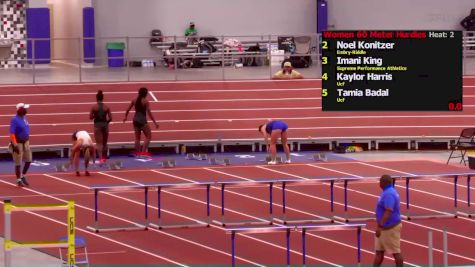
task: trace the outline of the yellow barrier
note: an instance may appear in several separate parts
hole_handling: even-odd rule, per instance
[[[50,247],[68,248],[68,266],[75,266],[75,261],[76,257],[75,252],[75,212],[74,201],[70,201],[66,204],[37,204],[27,205],[23,204],[13,205],[10,200],[4,200],[4,225],[5,229],[4,252],[5,257],[4,258],[5,267],[11,267],[11,251],[15,248],[52,248]],[[67,224],[68,228],[67,241],[42,241],[20,242],[12,242],[11,223],[11,213],[14,211],[40,211],[42,210],[67,210],[68,218]]]

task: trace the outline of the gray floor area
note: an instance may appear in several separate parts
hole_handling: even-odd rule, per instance
[[[82,82],[86,83],[103,82],[149,81],[202,80],[239,80],[270,79],[271,75],[280,70],[279,66],[266,66],[237,68],[228,66],[223,68],[218,66],[208,66],[201,68],[179,69],[169,69],[160,64],[158,67],[152,67],[110,68],[106,66],[94,66],[90,65],[79,68],[77,64],[68,64],[53,61],[51,64],[46,65],[30,66],[20,69],[0,69],[0,84],[21,84],[44,83],[77,83]],[[314,64],[309,68],[297,70],[303,74],[305,78],[319,78],[321,75],[320,65]]]
[[[465,75],[471,75],[471,76],[475,75],[475,55],[472,55],[472,56],[464,58],[463,67],[464,76]]]
[[[59,267],[63,266],[61,261],[56,258],[40,252],[33,249],[15,249],[12,254],[12,267],[29,267],[33,266],[38,267]],[[4,266],[4,252],[2,248],[0,251],[0,266]],[[1,244],[3,248],[3,238],[1,238]]]
[[[449,156],[450,152],[445,150],[443,151],[368,151],[352,153],[342,154],[344,156],[351,159],[363,161],[393,160],[428,160],[440,162],[445,164]],[[450,164],[456,166],[463,166],[456,159],[452,159]]]

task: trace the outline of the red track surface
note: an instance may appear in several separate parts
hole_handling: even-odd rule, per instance
[[[229,82],[122,84],[33,86],[0,87],[0,131],[6,133],[16,103],[23,102],[32,104],[29,116],[32,134],[31,141],[32,145],[46,145],[69,144],[69,135],[78,128],[92,131],[92,125],[88,119],[88,110],[95,100],[94,94],[99,88],[106,92],[105,99],[110,105],[114,113],[115,124],[111,125],[111,142],[127,142],[131,143],[133,136],[131,123],[121,124],[124,112],[130,100],[136,96],[137,89],[141,86],[147,86],[157,99],[157,103],[150,97],[155,116],[160,122],[160,130],[154,132],[154,140],[176,142],[180,141],[230,139],[259,139],[256,126],[268,119],[283,119],[289,122],[292,138],[320,138],[393,137],[457,137],[463,127],[472,127],[470,118],[475,117],[475,77],[464,78],[464,112],[443,112],[380,112],[376,113],[364,112],[356,112],[346,113],[321,111],[320,89],[321,83],[317,80],[289,82],[264,81],[260,82]],[[9,142],[7,135],[3,134],[0,138],[0,144]]]
[[[0,88],[0,130],[5,134],[16,103],[25,102],[33,105],[29,114],[33,145],[68,144],[70,135],[76,129],[93,130],[87,115],[97,89],[103,89],[114,112],[115,121],[120,121],[129,101],[134,98],[139,87],[145,84],[159,100],[151,104],[162,128],[154,133],[154,140],[167,141],[232,139],[257,139],[257,125],[270,118],[287,120],[290,124],[292,138],[323,137],[337,138],[371,136],[457,136],[461,128],[473,126],[470,118],[475,117],[475,78],[464,78],[464,113],[442,113],[382,112],[378,113],[356,112],[351,113],[321,112],[320,81],[275,82],[224,82],[27,86],[4,87]],[[214,179],[252,179],[294,177],[380,176],[382,172],[398,175],[465,171],[459,168],[425,162],[376,162],[368,164],[354,163],[301,164],[270,167],[265,166],[213,168],[189,168],[166,170],[120,171],[95,174],[92,178],[79,178],[66,174],[31,174],[32,189],[17,189],[11,176],[0,176],[0,195],[12,196],[14,203],[32,203],[54,202],[73,199],[77,202],[77,230],[79,235],[86,237],[92,263],[127,264],[175,263],[188,264],[217,264],[230,263],[230,237],[221,228],[110,233],[100,235],[85,231],[86,226],[93,224],[93,196],[87,187],[98,184],[128,184],[165,181],[170,182],[200,181]],[[435,230],[435,263],[442,264],[441,229],[449,230],[449,264],[475,263],[475,221],[462,218],[404,222],[402,246],[407,262],[413,264],[427,264],[426,236],[429,229]],[[354,264],[356,257],[356,234],[348,232],[311,233],[308,238],[308,264]],[[284,236],[280,233],[239,236],[237,242],[238,263],[281,264],[285,262]],[[56,212],[42,212],[33,214],[22,213],[14,214],[14,236],[17,240],[58,238],[65,234],[65,214]],[[190,190],[167,190],[163,195],[163,219],[165,223],[182,222],[190,218],[203,221],[205,212],[205,195],[203,189]],[[329,214],[329,184],[305,186],[288,186],[288,217],[303,218]],[[109,225],[122,225],[129,221],[140,221],[143,217],[143,192],[100,194],[101,223]],[[420,180],[411,183],[411,211],[416,212],[438,211],[452,208],[452,180]],[[229,188],[226,197],[229,219],[257,219],[268,217],[267,187]],[[350,183],[350,214],[371,216],[380,190],[375,182]],[[132,142],[131,124],[117,123],[111,126],[111,142]],[[373,224],[363,231],[363,263],[371,263],[373,255]],[[292,237],[292,263],[300,263],[300,237],[294,233]],[[218,217],[220,199],[219,190],[212,188],[212,217]],[[338,183],[335,193],[337,211],[342,213],[343,187]],[[151,197],[151,218],[157,217],[156,199]],[[277,186],[275,197],[275,210],[279,215],[280,194]],[[460,185],[460,205],[465,204],[466,188]],[[0,139],[0,143],[7,144],[8,137],[4,134]],[[42,232],[32,225],[47,228]],[[398,188],[404,200],[403,186]]]
[[[276,166],[247,166],[154,170],[114,171],[94,174],[91,178],[75,177],[70,174],[31,174],[32,188],[18,189],[10,176],[0,176],[0,195],[12,196],[14,203],[47,203],[75,199],[77,207],[77,233],[87,239],[91,262],[95,264],[163,264],[167,263],[196,264],[230,264],[230,237],[219,227],[180,230],[123,232],[95,234],[85,230],[86,226],[93,224],[93,196],[88,188],[93,185],[131,185],[137,183],[164,182],[181,182],[235,179],[249,180],[290,177],[305,178],[355,176],[378,176],[385,172],[399,177],[410,174],[467,173],[467,169],[426,161],[361,163],[355,162],[311,164],[300,164]],[[454,219],[420,220],[407,221],[403,223],[402,249],[407,263],[419,265],[427,263],[427,230],[434,230],[435,263],[442,264],[442,229],[448,229],[449,263],[455,265],[475,263],[475,220],[460,218]],[[354,264],[356,260],[356,233],[352,232],[320,232],[308,234],[308,264]],[[238,263],[281,264],[285,262],[285,236],[281,233],[241,235],[237,237],[237,247]],[[189,222],[187,218],[205,220],[205,190],[201,188],[185,190],[164,190],[162,197],[162,216],[164,223]],[[65,215],[60,212],[35,212],[34,214],[14,213],[14,236],[16,240],[55,239],[65,234]],[[143,193],[139,192],[100,193],[100,222],[104,225],[123,225],[131,221],[141,221],[143,217]],[[289,186],[287,190],[287,211],[290,218],[307,218],[329,214],[329,184],[320,185]],[[427,212],[442,211],[453,208],[453,180],[437,180],[425,179],[411,182],[411,212]],[[239,220],[255,220],[268,217],[268,187],[236,188],[227,189],[226,198],[228,219]],[[364,181],[349,183],[349,213],[353,215],[373,216],[374,206],[380,191],[376,182]],[[373,256],[374,223],[370,223],[362,233],[362,249],[363,263],[370,264]],[[300,235],[292,233],[292,264],[301,264]],[[218,188],[211,188],[212,217],[219,219],[220,192]],[[343,212],[343,185],[337,182],[335,190],[336,213]],[[275,187],[275,216],[281,216],[281,187]],[[157,218],[157,205],[154,192],[150,192],[150,217]],[[459,205],[464,207],[466,197],[465,178],[459,182],[460,196]],[[405,196],[403,183],[399,183],[398,187],[404,207]],[[48,251],[54,254],[56,250]]]

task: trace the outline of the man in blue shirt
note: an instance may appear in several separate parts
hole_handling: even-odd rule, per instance
[[[29,186],[25,176],[30,166],[32,159],[32,153],[29,144],[30,131],[29,124],[26,118],[27,110],[29,107],[29,105],[22,103],[16,104],[17,113],[15,117],[13,117],[10,123],[10,128],[11,150],[14,162],[15,162],[15,171],[17,179],[17,186]],[[24,162],[23,172],[20,172],[22,159]]]
[[[377,203],[376,210],[376,219],[377,225],[375,243],[375,249],[376,253],[374,261],[374,266],[380,266],[383,261],[385,253],[392,254],[398,267],[403,267],[403,258],[401,253],[400,244],[401,229],[402,227],[400,211],[400,197],[393,185],[393,179],[388,175],[383,175],[380,179],[380,187],[383,191]]]

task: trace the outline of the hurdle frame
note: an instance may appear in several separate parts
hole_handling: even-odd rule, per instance
[[[467,200],[469,208],[470,206],[470,175],[466,174],[451,174],[429,175],[409,175],[394,177],[393,180],[393,185],[395,185],[397,180],[405,180],[405,195],[406,209],[400,213],[407,212],[403,215],[401,215],[402,218],[407,220],[416,219],[449,218],[455,218],[459,215],[464,215],[468,216],[471,214],[461,213],[458,209],[458,181],[461,176],[467,176]],[[454,191],[453,195],[454,201],[454,211],[441,211],[437,214],[410,214],[410,179],[422,179],[424,178],[429,178],[433,179],[444,178],[453,178],[454,186]],[[374,221],[375,217],[348,217],[348,187],[350,181],[367,180],[378,179],[381,177],[375,177],[351,178],[345,177],[338,180],[343,180],[344,186],[344,216],[334,216],[335,220],[343,222],[365,222]],[[331,200],[332,212],[333,210],[333,190],[334,184],[332,181],[331,188]]]
[[[94,191],[94,226],[88,226],[85,228],[95,233],[105,232],[128,231],[147,230],[148,220],[148,188],[146,191],[144,188],[145,202],[145,223],[142,224],[138,223],[134,223],[130,225],[126,226],[107,227],[103,227],[99,225],[99,192],[112,191],[119,192],[124,191],[128,191],[136,189],[141,189],[145,187],[145,185],[129,185],[125,186],[94,186],[89,189]]]
[[[250,181],[236,180],[232,180],[185,183],[169,183],[114,186],[102,186],[91,187],[90,189],[94,190],[95,204],[95,225],[86,228],[94,232],[117,231],[146,230],[150,227],[162,229],[208,227],[212,224],[223,227],[249,225],[295,224],[310,223],[333,223],[337,221],[345,223],[352,222],[367,222],[376,220],[375,216],[367,217],[348,216],[348,189],[350,181],[372,180],[376,180],[381,177],[344,177],[304,178],[268,179]],[[98,195],[99,191],[115,191],[137,189],[144,189],[145,224],[134,223],[130,226],[124,227],[100,227],[98,221]],[[161,221],[161,211],[162,207],[161,198],[161,193],[163,188],[180,188],[199,187],[206,186],[206,221],[186,218],[194,222],[189,224],[163,225]],[[225,186],[232,185],[243,187],[268,184],[269,192],[269,220],[239,221],[226,221],[225,216]],[[286,205],[286,185],[291,184],[311,184],[314,183],[330,183],[330,206],[331,216],[318,216],[322,218],[314,218],[287,220]],[[422,215],[400,216],[404,219],[410,220],[412,218],[444,218],[457,216],[458,194],[457,188],[459,176],[467,176],[467,193],[468,205],[470,208],[470,175],[461,173],[462,174],[418,175],[411,175],[396,177],[392,178],[395,185],[397,179],[401,180],[405,180],[406,202],[406,211],[408,212],[410,208],[409,180],[413,179],[450,177],[454,177],[454,205],[455,209],[454,213],[450,213],[441,211],[436,214]],[[210,191],[211,187],[217,187],[221,189],[221,215],[220,219],[211,220],[210,207]],[[334,211],[334,188],[336,182],[343,182],[344,192],[344,216],[338,216]],[[148,213],[148,192],[150,188],[157,188],[157,197],[158,223],[150,223]],[[282,184],[282,209],[283,219],[274,217],[273,198],[273,191],[274,185]]]
[[[274,185],[282,182],[284,180],[265,180],[249,181],[235,180],[221,181],[216,183],[221,189],[221,215],[220,220],[213,220],[212,223],[218,226],[224,227],[227,226],[250,225],[272,225],[274,221],[273,198],[273,189]],[[225,218],[225,190],[226,186],[230,186],[235,185],[241,187],[246,187],[258,185],[262,185],[267,183],[269,190],[269,219],[260,221],[247,221],[231,222],[227,222]],[[287,179],[293,181],[298,179]]]
[[[209,227],[211,222],[210,203],[210,193],[211,187],[215,182],[201,182],[199,183],[162,183],[154,185],[157,189],[157,205],[158,213],[157,218],[157,224],[151,223],[148,226],[160,230],[167,229],[173,229],[194,228]],[[165,225],[162,224],[162,220],[161,211],[162,207],[161,194],[162,188],[185,188],[200,187],[202,186],[206,187],[206,214],[207,218],[205,222],[197,220],[194,221],[194,223],[185,223]]]
[[[12,253],[13,249],[18,248],[68,248],[68,258],[67,263],[69,267],[73,267],[76,263],[75,246],[75,202],[71,200],[64,204],[20,204],[16,205],[12,204],[11,199],[6,199],[4,202],[4,235],[5,233],[4,242],[4,267],[11,267]],[[50,211],[52,210],[67,210],[67,241],[44,241],[18,242],[14,242],[12,239],[12,213],[15,211]]]
[[[192,228],[207,227],[210,225],[210,189],[214,182],[204,182],[200,183],[165,183],[153,184],[131,185],[107,186],[94,186],[89,188],[94,191],[94,225],[85,227],[90,231],[98,233],[103,232],[134,231],[148,230],[148,228],[153,228],[161,230],[166,229]],[[163,188],[181,188],[202,187],[200,186],[206,187],[206,203],[207,201],[206,209],[207,221],[202,221],[196,220],[192,223],[185,223],[165,225],[162,224],[162,214],[161,216],[162,206],[161,194]],[[142,223],[135,222],[125,226],[116,226],[110,227],[104,226],[100,226],[99,221],[99,192],[120,192],[134,190],[137,189],[144,189],[144,222]],[[149,190],[156,187],[157,191],[157,208],[158,214],[157,219],[157,223],[152,223],[149,217]]]
[[[265,226],[259,226],[251,227],[243,226],[239,227],[225,228],[227,234],[231,234],[231,262],[233,267],[235,267],[236,263],[235,259],[236,255],[235,250],[236,234],[239,233],[243,234],[256,233],[282,232],[286,232],[286,258],[287,266],[291,266],[290,258],[290,235],[291,231],[301,231],[302,237],[302,263],[304,267],[306,264],[306,233],[314,231],[329,231],[352,230],[357,229],[357,260],[359,265],[361,262],[361,229],[367,226],[365,224],[357,223],[359,224],[312,224],[279,225]]]
[[[424,219],[447,218],[456,218],[460,215],[458,205],[458,183],[460,177],[466,175],[460,174],[443,174],[441,175],[416,175],[401,177],[400,176],[401,180],[405,179],[406,203],[406,214],[402,216],[407,220],[418,219]],[[422,179],[424,178],[431,178],[435,179],[442,178],[453,178],[453,184],[454,188],[453,192],[454,208],[452,211],[439,211],[439,214],[418,214],[412,215],[410,212],[410,179]],[[467,201],[470,202],[470,179],[468,174],[467,177],[467,182],[468,188]]]
[[[467,205],[466,210],[463,210],[463,211],[459,209],[457,211],[457,215],[461,216],[465,216],[469,218],[474,218],[475,216],[475,210],[471,207],[473,206],[471,202],[471,179],[472,175],[467,175],[466,183],[467,191]]]
[[[339,179],[325,178],[321,179],[315,178],[317,179],[309,179],[305,180],[301,179],[285,179],[277,181],[281,183],[282,189],[282,211],[283,217],[282,219],[274,218],[274,222],[277,223],[286,225],[289,224],[304,224],[327,223],[333,223],[334,219],[328,216],[319,216],[323,218],[295,219],[288,220],[287,215],[286,186],[290,184],[296,184],[300,185],[311,184],[309,185],[316,184],[322,184],[330,181],[330,199],[331,197],[330,205],[330,209],[333,214],[334,196],[334,182],[341,180]]]

